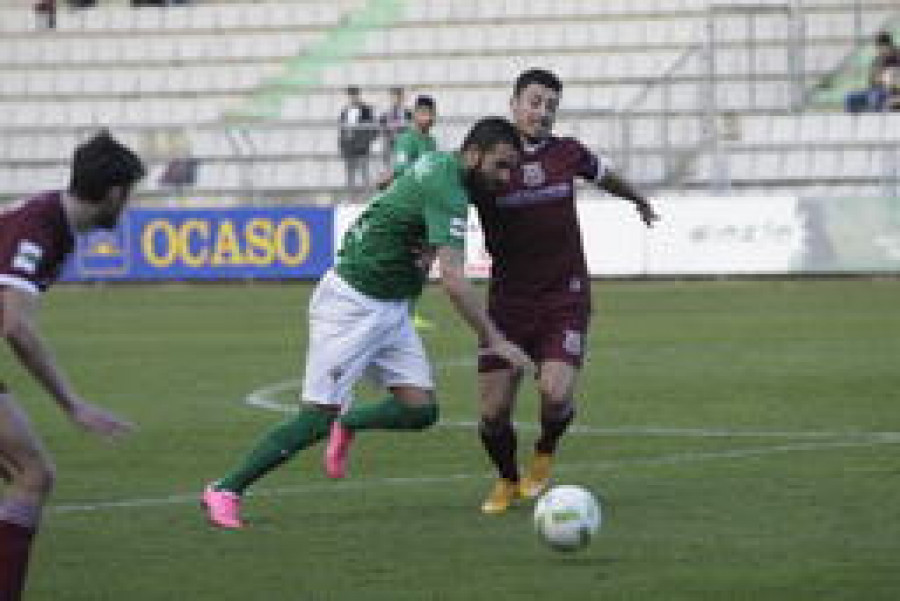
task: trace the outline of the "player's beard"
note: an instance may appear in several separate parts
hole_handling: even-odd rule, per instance
[[[111,208],[104,208],[98,215],[96,219],[96,225],[101,229],[112,230],[116,228],[120,219],[123,210],[123,206],[119,205]]]
[[[471,195],[475,198],[481,198],[488,197],[499,191],[500,185],[494,185],[484,174],[482,170],[483,159],[479,159],[478,163],[466,171],[464,175],[464,183]]]
[[[101,205],[95,219],[95,223],[98,228],[109,230],[115,229],[118,224],[125,207],[127,196],[129,193],[129,189],[120,189],[118,194],[114,193]]]
[[[436,257],[437,249],[431,246],[424,245],[413,248],[412,252],[415,259],[415,264],[426,277],[430,273],[432,265]]]

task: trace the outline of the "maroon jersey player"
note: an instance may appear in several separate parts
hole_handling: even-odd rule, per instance
[[[130,429],[130,424],[82,399],[65,376],[39,332],[34,319],[40,295],[56,280],[67,257],[74,248],[76,233],[94,229],[114,227],[133,187],[144,176],[144,167],[136,155],[104,132],[77,147],[73,158],[70,184],[67,190],[48,192],[0,209],[0,330],[19,361],[47,391],[76,425],[99,435],[114,436]],[[53,462],[0,374],[0,476],[9,484],[0,502],[0,599],[7,601],[19,600],[23,589],[31,542],[39,524],[41,512],[54,482]]]
[[[658,218],[648,201],[605,162],[575,139],[554,137],[551,132],[563,85],[553,73],[534,68],[521,74],[516,82],[511,105],[514,120],[525,145],[524,156],[507,189],[496,197],[475,199],[492,262],[489,290],[489,313],[506,337],[526,351],[538,367],[537,382],[541,400],[540,417],[541,429],[531,463],[521,480],[516,453],[516,434],[511,417],[522,375],[499,357],[483,354],[479,356],[480,436],[488,455],[499,472],[499,479],[481,508],[486,513],[502,513],[518,497],[537,497],[549,483],[552,458],[558,442],[575,415],[574,390],[582,360],[591,311],[590,285],[575,203],[575,179],[588,180],[607,192],[634,202],[641,219],[649,226]]]

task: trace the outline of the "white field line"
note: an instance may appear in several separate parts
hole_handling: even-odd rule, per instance
[[[649,457],[609,460],[586,463],[561,463],[555,467],[559,474],[611,470],[623,467],[647,467],[688,464],[714,460],[744,459],[796,452],[814,452],[845,448],[872,447],[885,444],[900,444],[900,432],[826,431],[754,431],[708,428],[623,427],[604,428],[575,424],[570,430],[573,434],[595,436],[646,436],[706,438],[773,438],[795,440],[772,446],[743,448],[718,451],[683,452]],[[460,473],[443,475],[383,478],[357,478],[352,480],[256,490],[247,494],[256,497],[275,497],[325,493],[338,493],[387,486],[424,486],[459,481],[488,479],[494,476],[489,473]],[[193,493],[82,503],[53,504],[48,510],[57,514],[87,513],[101,511],[191,504],[199,502],[199,493]],[[298,389],[300,380],[288,380],[261,388],[248,394],[243,403],[248,405],[278,412],[290,412],[296,410],[296,406],[279,403],[273,399],[274,395]],[[477,423],[469,421],[440,422],[442,428],[475,428]],[[537,429],[537,424],[517,424],[521,428],[527,430]],[[458,362],[447,362],[452,367]]]
[[[569,429],[570,433],[592,436],[639,436],[709,438],[768,438],[807,439],[848,438],[869,440],[875,438],[900,439],[900,432],[830,431],[790,431],[742,430],[723,428],[678,428],[646,426],[600,427],[576,424]],[[300,380],[293,379],[265,386],[248,394],[243,401],[247,405],[276,412],[289,413],[297,411],[297,405],[282,403],[272,398],[279,394],[299,390]],[[437,426],[447,428],[477,428],[477,421],[443,421]],[[540,425],[531,423],[516,423],[517,428],[526,431],[538,430]]]
[[[713,451],[688,452],[638,458],[599,461],[587,463],[561,463],[556,468],[557,473],[585,473],[618,469],[624,467],[651,467],[689,464],[715,460],[735,460],[798,452],[813,452],[844,448],[872,447],[879,445],[900,443],[900,436],[862,440],[816,441],[790,443],[774,446]],[[494,476],[488,473],[458,473],[444,475],[405,477],[373,478],[360,478],[343,481],[256,490],[246,495],[254,497],[280,497],[322,493],[335,494],[389,486],[425,486],[458,481],[485,480]],[[191,494],[176,494],[165,496],[54,505],[49,508],[54,514],[67,514],[191,504],[199,502],[199,492]]]

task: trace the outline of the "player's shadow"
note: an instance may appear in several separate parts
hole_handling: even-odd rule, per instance
[[[550,562],[543,561],[541,569],[546,569],[547,563],[550,563],[555,571],[578,570],[578,578],[583,578],[586,573],[590,573],[590,579],[597,583],[609,580],[615,572],[614,566],[621,560],[607,556],[571,555],[561,554]]]
[[[612,567],[620,561],[616,558],[605,556],[596,556],[559,553],[554,559],[552,563],[561,569],[568,567],[579,569],[586,567],[593,567],[597,568],[608,567]],[[543,565],[547,561],[542,561]]]

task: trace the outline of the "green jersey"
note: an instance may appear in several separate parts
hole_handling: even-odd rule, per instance
[[[336,261],[336,272],[355,289],[370,297],[383,300],[413,299],[421,293],[428,274],[419,261],[421,251],[433,247],[448,246],[464,250],[469,198],[462,181],[463,167],[459,154],[448,152],[430,152],[423,155],[412,167],[396,178],[389,188],[377,195],[344,236]]]
[[[429,134],[423,133],[415,127],[407,127],[397,138],[394,143],[392,160],[393,172],[395,176],[402,174],[405,170],[415,163],[418,158],[427,152],[434,152],[437,148],[435,139]]]

